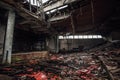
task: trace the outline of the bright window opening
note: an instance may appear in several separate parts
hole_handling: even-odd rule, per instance
[[[88,35],[88,38],[91,39],[94,37],[92,35]]]
[[[73,36],[69,36],[69,39],[73,39]]]
[[[80,39],[84,38],[82,37],[84,36],[79,36]]]
[[[84,35],[83,38],[86,39],[89,37],[86,35]]]
[[[93,35],[93,38],[98,38],[98,35]]]
[[[74,39],[79,39],[79,36],[76,35],[72,37],[74,37]]]
[[[59,36],[59,39],[102,39],[102,36],[100,35],[71,35],[67,36]]]

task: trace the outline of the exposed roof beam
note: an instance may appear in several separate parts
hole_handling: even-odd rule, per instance
[[[62,6],[73,2],[77,1],[79,0],[60,0],[56,2],[49,5],[45,7],[44,8],[44,12],[46,12],[52,10],[56,8],[58,8]]]
[[[62,20],[67,18],[71,15],[69,14],[65,14],[67,15],[63,15],[51,18],[50,19],[49,21],[53,22],[54,21]]]
[[[2,1],[0,1],[0,7],[1,7],[8,10],[13,10],[15,8],[11,6]]]

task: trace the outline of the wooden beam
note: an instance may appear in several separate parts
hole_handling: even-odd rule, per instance
[[[11,10],[16,9],[14,7],[10,6],[11,5],[4,3],[6,2],[0,1],[0,7],[8,10]]]
[[[44,12],[46,12],[54,9],[65,5],[68,4],[72,3],[78,0],[65,0],[67,1],[63,0],[60,0],[56,2],[49,5],[45,7],[44,8]]]
[[[101,57],[98,57],[98,58],[100,61],[102,66],[105,70],[107,73],[109,77],[109,80],[114,80],[114,77],[113,76],[107,67],[105,63]]]
[[[71,14],[65,14],[67,15],[63,15],[50,18],[49,21],[54,22],[52,21],[57,21],[65,19],[71,16],[69,15]]]

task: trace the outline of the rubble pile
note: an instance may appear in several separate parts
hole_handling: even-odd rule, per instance
[[[75,53],[71,54],[65,54],[61,55],[60,53],[59,57],[55,57],[54,54],[51,59],[55,61],[59,60],[63,61],[61,62],[65,64],[58,66],[62,69],[61,73],[62,77],[62,80],[108,80],[108,75],[107,75],[105,70],[102,68],[101,63],[97,58],[92,58],[94,57],[86,53]]]
[[[0,73],[3,74],[9,75],[9,76],[13,77],[13,80],[108,80],[108,77],[105,70],[103,68],[102,70],[101,64],[99,60],[95,59],[90,55],[86,53],[74,53],[72,54],[63,54],[51,55],[50,59],[48,60],[40,60],[38,59],[32,60],[25,62],[25,61],[17,63],[14,63],[10,66],[9,67],[7,66],[0,69],[1,71]]]
[[[112,80],[119,80],[120,78],[120,42],[119,41],[115,41],[117,42],[108,43],[101,46],[97,48],[90,50],[92,54],[93,54],[99,57],[100,59],[104,64],[110,73],[112,78],[114,79]]]
[[[75,53],[54,54],[50,54],[49,59],[33,59],[24,61],[20,61],[15,63],[12,63],[12,65],[6,66],[1,65],[0,71],[0,75],[1,74],[7,75],[13,78],[13,80],[119,80],[120,78],[120,58],[120,47],[118,43],[110,43],[108,46],[108,43],[104,45],[95,49],[91,49],[91,50],[87,52]]]

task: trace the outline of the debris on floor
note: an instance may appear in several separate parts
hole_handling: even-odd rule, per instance
[[[100,65],[100,63],[97,59],[93,59],[91,55],[87,54],[85,56],[85,52],[84,54],[77,53],[73,53],[75,54],[60,54],[51,56],[50,60],[31,60],[28,62],[22,61],[18,63],[15,63],[10,66],[7,66],[0,69],[1,71],[0,73],[3,74],[10,76],[15,78],[15,80],[99,80],[99,78],[103,75],[104,75],[103,78],[105,77],[105,72]],[[108,77],[104,78],[107,79],[107,78]]]
[[[119,80],[120,78],[120,59],[119,61],[120,53],[120,49],[117,45],[117,47],[112,49],[109,47],[114,47],[112,43],[112,46],[109,46],[103,48],[106,49],[106,50],[101,49],[97,51],[91,51],[78,53],[74,53],[68,54],[70,53],[58,54],[50,54],[49,59],[33,59],[24,61],[20,61],[15,63],[11,63],[13,64],[9,66],[5,66],[1,65],[0,72],[0,74],[9,76],[13,78],[13,80]],[[112,50],[107,50],[109,49],[110,49]]]

